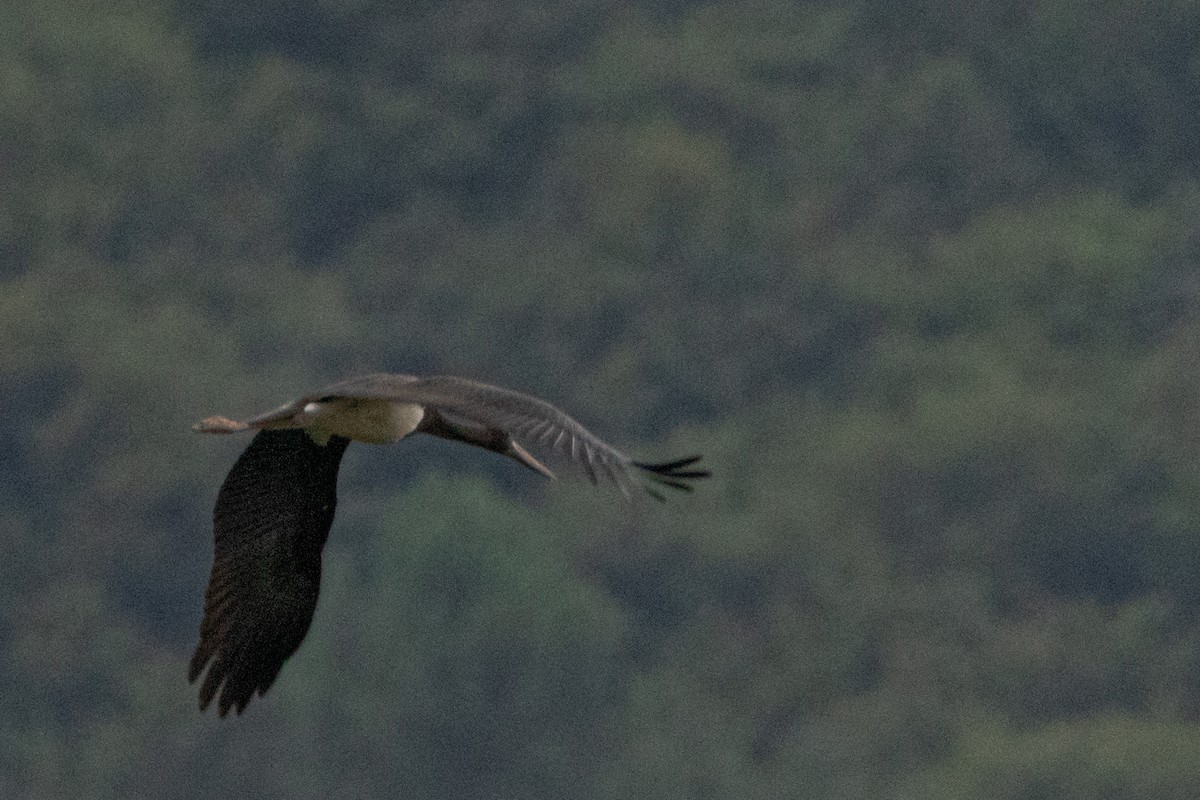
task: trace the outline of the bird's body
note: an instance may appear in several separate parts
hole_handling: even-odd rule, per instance
[[[555,475],[518,442],[555,451],[581,466],[593,483],[605,476],[627,496],[637,473],[652,482],[642,488],[662,499],[655,486],[691,490],[688,481],[709,476],[707,471],[690,469],[699,456],[658,464],[633,461],[595,436],[553,405],[521,393],[456,377],[373,374],[345,380],[244,422],[210,416],[193,427],[206,434],[258,431],[223,483],[214,510],[214,562],[208,585],[199,642],[189,668],[189,680],[194,681],[208,668],[200,692],[201,710],[219,693],[218,711],[222,717],[233,707],[240,714],[255,692],[264,694],[289,656],[299,647],[311,622],[319,589],[321,552],[332,523],[336,501],[336,478],[342,455],[351,441],[389,445],[417,432],[457,440],[497,452],[551,479]]]
[[[301,412],[304,419],[302,427],[307,430],[317,443],[323,445],[334,435],[369,444],[389,444],[394,443],[414,432],[425,414],[422,405],[377,399],[336,398],[324,402],[316,401],[307,403]]]

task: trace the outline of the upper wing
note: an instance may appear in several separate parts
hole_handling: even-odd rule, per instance
[[[333,397],[384,398],[432,407],[451,422],[502,432],[531,447],[551,450],[567,457],[582,467],[594,483],[601,474],[609,477],[627,494],[635,469],[658,485],[691,491],[687,480],[709,477],[708,471],[688,468],[699,460],[699,456],[656,464],[634,461],[592,433],[554,405],[530,395],[462,378],[447,376],[418,377],[407,375],[374,374],[351,379],[330,386],[310,399]],[[662,497],[650,486],[651,494]]]
[[[265,430],[258,433],[230,471],[219,492],[214,512],[214,561],[207,588],[199,641],[189,667],[189,682],[194,682],[209,664],[200,692],[200,709],[204,710],[219,691],[218,712],[223,718],[232,706],[240,714],[255,692],[266,693],[286,659],[296,651],[309,627],[318,598],[322,550],[332,523],[336,502],[336,476],[348,439],[333,437],[326,446],[317,445],[304,430]]]

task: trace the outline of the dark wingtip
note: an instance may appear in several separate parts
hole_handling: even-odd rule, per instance
[[[664,486],[683,491],[692,491],[694,487],[684,481],[703,479],[710,477],[711,473],[707,470],[699,469],[683,469],[697,463],[702,458],[701,454],[667,462],[653,463],[634,461],[632,465],[651,474],[651,479],[658,485]],[[658,491],[647,488],[651,495],[660,501],[665,499]]]
[[[658,473],[668,473],[676,471],[680,468],[691,465],[701,460],[702,455],[695,455],[669,462],[652,463],[635,461],[634,464],[639,467],[646,470]]]
[[[651,486],[645,486],[645,490],[652,498],[661,503],[666,503],[666,497],[660,492],[655,489]]]
[[[189,662],[187,678],[189,684],[194,683],[200,676],[211,657],[211,647],[208,641],[203,638],[197,645]]]

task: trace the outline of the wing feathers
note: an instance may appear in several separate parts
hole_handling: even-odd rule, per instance
[[[269,430],[259,432],[232,468],[219,493],[214,513],[214,562],[206,593],[205,612],[200,629],[200,639],[189,666],[189,682],[193,682],[208,668],[200,689],[200,706],[202,710],[218,697],[218,713],[224,717],[232,707],[240,714],[255,693],[265,694],[288,657],[295,651],[307,632],[318,598],[322,551],[336,507],[336,475],[348,440],[337,436],[321,447],[303,430]]]
[[[654,484],[688,490],[687,481],[709,477],[706,470],[679,470],[697,461],[699,457],[660,464],[646,464],[635,462],[599,438],[552,404],[526,394],[466,379],[448,376],[416,377],[408,375],[377,374],[358,377],[326,388],[312,398],[337,397],[385,398],[434,408],[449,419],[460,420],[482,428],[496,430],[529,445],[546,448],[577,464],[593,483],[598,483],[602,473],[628,494],[626,483],[634,470],[645,470]]]
[[[651,480],[657,484],[684,491],[692,491],[694,487],[684,481],[708,478],[711,474],[708,470],[694,469],[682,469],[697,463],[701,458],[700,454],[669,462],[657,463],[649,463],[636,461],[630,462],[633,466],[648,473]],[[648,490],[657,499],[663,499],[661,494]]]

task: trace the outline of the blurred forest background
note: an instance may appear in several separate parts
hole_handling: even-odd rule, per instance
[[[1200,782],[1200,287],[1200,3],[1193,0],[827,0],[500,0],[387,2],[383,0],[7,0],[0,11],[0,609],[0,796],[8,798],[790,798],[956,800],[1195,798]],[[244,440],[198,438],[188,427],[202,415],[256,413],[338,377],[373,370],[458,373],[542,394],[627,451],[656,459],[702,450],[716,474],[699,492],[661,507],[561,482],[549,487],[497,457],[434,441],[349,450],[315,626],[272,690],[235,720],[200,714],[184,668],[195,641],[211,551],[210,505]]]

